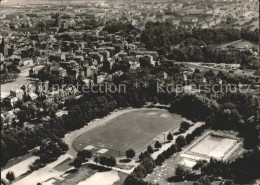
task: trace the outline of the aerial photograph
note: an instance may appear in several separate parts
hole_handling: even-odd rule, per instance
[[[259,16],[260,0],[0,0],[0,56],[1,160],[1,185],[260,185],[260,47]]]

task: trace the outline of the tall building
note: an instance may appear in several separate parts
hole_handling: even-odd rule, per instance
[[[60,28],[61,24],[60,18],[60,14],[58,13],[56,13],[55,20],[56,27]]]
[[[2,55],[5,56],[9,53],[6,52],[8,52],[5,42],[4,37],[2,37],[2,40],[0,46],[0,53],[4,54]]]

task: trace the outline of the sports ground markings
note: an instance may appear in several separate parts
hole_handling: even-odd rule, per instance
[[[109,151],[107,150],[109,149],[103,148],[99,150],[98,149],[97,153],[103,154]]]
[[[112,128],[118,128],[118,124],[113,124],[113,121],[114,118],[102,124],[97,127],[90,130],[87,132],[91,135],[89,136],[82,136],[82,138],[80,138],[81,135],[77,137],[79,137],[79,140],[74,141],[74,145],[76,149],[81,148],[88,145],[92,145],[96,147],[93,151],[94,154],[98,148],[107,148],[110,150],[115,152],[122,151],[125,149],[131,148],[135,148],[137,147],[136,151],[137,153],[141,151],[146,149],[147,146],[153,144],[157,140],[161,140],[161,141],[166,137],[165,133],[168,132],[172,132],[177,126],[178,128],[181,121],[178,117],[179,123],[178,123],[169,118],[173,118],[176,116],[163,116],[165,115],[163,114],[168,115],[168,112],[162,111],[161,112],[161,108],[157,114],[156,118],[162,119],[161,117],[165,117],[163,119],[164,119],[168,120],[174,124],[168,131],[164,131],[155,136],[155,131],[151,130],[151,132],[145,132],[145,125],[142,129],[137,126],[133,126],[138,122],[140,122],[140,119],[138,119],[131,124],[129,125],[133,125],[132,127],[126,124],[122,124],[126,126],[124,127],[120,127],[120,131],[121,130],[127,131],[129,135],[127,137],[132,133],[135,138],[134,134],[137,133],[139,134],[135,136],[146,135],[144,136],[143,136],[142,140],[150,140],[150,142],[147,142],[144,146],[144,142],[143,142],[139,144],[137,143],[141,141],[140,140],[132,141],[134,142],[127,143],[127,141],[123,139],[124,142],[119,142],[115,139],[109,138],[110,136],[109,134],[105,133],[104,137],[107,137],[103,139],[102,136],[98,137],[93,137],[89,138],[84,141],[84,137],[90,137],[90,136],[95,134],[96,129],[99,129],[111,123],[112,123],[109,127]],[[115,118],[118,118],[123,120],[121,121],[125,121],[121,118],[123,118],[127,112],[122,114]],[[97,133],[101,133],[95,135],[101,135],[99,134],[103,133],[104,129]],[[133,111],[138,113],[137,111]],[[115,130],[116,134],[117,130]],[[113,133],[111,136],[113,137]],[[168,121],[167,124],[169,125]],[[152,119],[154,118],[149,118]]]
[[[103,153],[107,153],[108,151],[112,151],[117,152],[122,151],[130,144],[123,144],[113,139],[114,140],[109,140],[109,141],[106,139],[96,137],[92,139],[94,139],[103,141],[104,142],[99,142],[95,144],[94,143],[96,142],[89,140],[87,141],[89,142],[84,142],[87,146],[83,149],[95,150],[93,149],[97,150],[99,150],[94,152],[99,153],[101,152],[98,152],[103,149],[106,149],[107,151]],[[79,142],[78,144],[79,146],[82,142]],[[114,146],[119,146],[119,148],[117,147]]]
[[[95,148],[95,146],[91,145],[86,146],[84,149],[87,150],[91,150]]]

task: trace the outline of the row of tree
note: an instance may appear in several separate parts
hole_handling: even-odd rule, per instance
[[[146,182],[142,179],[152,172],[156,165],[156,164],[152,157],[148,156],[144,158],[140,164],[136,167],[132,173],[128,176],[127,177],[124,182],[125,185],[152,185],[152,183],[150,183]]]
[[[245,30],[239,31],[241,30],[231,28],[225,29],[211,29],[213,28],[205,29],[196,28],[189,30],[184,28],[180,28],[168,22],[160,22],[162,23],[157,22],[153,23],[154,22],[148,22],[145,27],[145,31],[144,29],[141,36],[141,41],[145,44],[147,48],[151,49],[155,49],[162,48],[169,49],[169,46],[173,45],[177,45],[186,40],[192,38],[196,39],[208,45],[215,45],[229,42],[241,39],[246,39],[250,38],[250,40],[256,39],[254,41],[258,40],[257,34],[252,34],[250,30],[245,31]],[[256,33],[258,32],[253,32]]]

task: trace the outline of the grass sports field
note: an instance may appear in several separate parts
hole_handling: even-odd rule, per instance
[[[141,151],[149,145],[154,143],[157,138],[164,138],[164,132],[169,131],[179,126],[182,120],[181,116],[174,114],[170,113],[166,110],[162,109],[140,109],[140,110],[129,112],[121,115],[109,121],[104,125],[100,127],[95,128],[81,135],[74,140],[72,144],[73,148],[77,151],[84,149],[88,149],[92,151],[96,155],[106,155],[121,156],[125,155],[125,151],[131,148],[135,150],[137,153]]]

